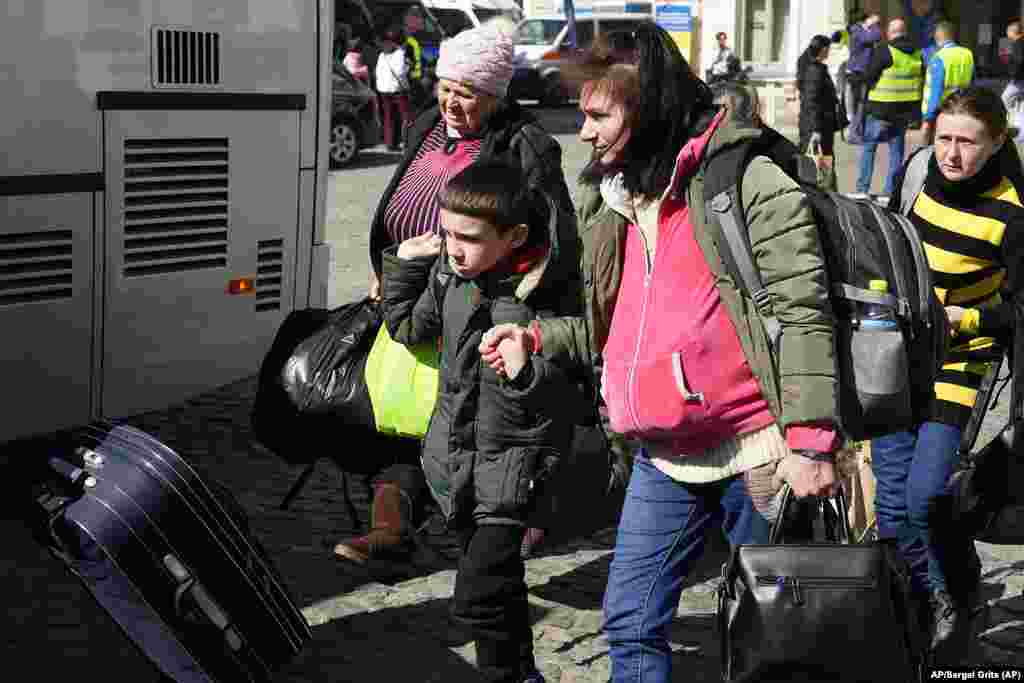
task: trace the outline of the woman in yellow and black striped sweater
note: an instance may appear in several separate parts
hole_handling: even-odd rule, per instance
[[[936,124],[936,140],[924,188],[914,203],[909,216],[924,241],[937,294],[945,306],[953,332],[949,353],[936,383],[930,419],[913,432],[901,432],[872,440],[872,463],[877,482],[876,509],[880,536],[896,539],[911,568],[914,586],[931,604],[932,647],[939,663],[953,664],[962,657],[970,637],[968,610],[980,579],[980,565],[972,540],[955,534],[940,504],[947,496],[946,484],[954,467],[962,432],[972,411],[982,376],[1003,354],[998,340],[1013,331],[1013,307],[1001,292],[1016,296],[1021,286],[1024,251],[1024,204],[1014,184],[1003,174],[1012,162],[1018,166],[1012,177],[1020,178],[1019,159],[1009,148],[1007,114],[997,94],[982,88],[973,87],[953,92],[942,104]],[[890,205],[899,206],[900,177]]]

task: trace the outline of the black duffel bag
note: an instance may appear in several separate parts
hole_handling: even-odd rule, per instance
[[[296,345],[281,369],[280,381],[292,404],[301,413],[309,415],[331,415],[340,419],[341,424],[375,429],[373,411],[365,378],[365,365],[371,346],[384,319],[379,304],[369,299],[365,299],[330,311],[326,325]]]
[[[335,442],[342,429],[374,432],[372,410],[363,374],[368,349],[381,321],[379,307],[368,299],[329,311],[324,309],[304,309],[291,312],[281,325],[261,366],[251,420],[256,438],[265,446],[290,464],[309,464],[326,455],[324,445]],[[340,415],[330,409],[339,407],[347,411]]]
[[[849,528],[845,513],[831,516],[838,521],[835,543],[780,544],[783,513],[796,499],[787,485],[778,519],[773,527],[769,544],[736,545],[725,565],[719,590],[718,623],[724,681],[826,681],[863,682],[920,680],[925,640],[917,618],[920,611],[910,589],[909,569],[892,542],[849,543]],[[836,496],[836,511],[846,511],[845,495]]]
[[[282,323],[260,367],[257,390],[251,416],[251,422],[256,439],[272,452],[291,464],[309,464],[323,457],[323,444],[328,443],[337,432],[337,422],[322,416],[302,416],[293,405],[281,382],[281,370],[298,344],[312,335],[328,322],[329,311],[325,309],[303,309],[291,312]]]

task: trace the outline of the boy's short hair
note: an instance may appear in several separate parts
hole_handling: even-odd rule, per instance
[[[438,200],[441,208],[448,211],[481,219],[495,226],[500,235],[521,223],[529,226],[529,236],[525,246],[534,246],[546,242],[551,209],[545,196],[540,192],[530,190],[526,185],[526,181],[518,169],[502,162],[492,161],[480,163],[473,163],[451,178],[439,195]]]

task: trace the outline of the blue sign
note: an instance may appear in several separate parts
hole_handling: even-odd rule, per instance
[[[692,32],[692,20],[691,7],[687,5],[659,5],[656,9],[656,23],[670,33],[672,32],[687,33]]]

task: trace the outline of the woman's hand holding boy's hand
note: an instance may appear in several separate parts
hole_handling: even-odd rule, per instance
[[[483,360],[500,375],[513,379],[517,376],[528,360],[533,350],[533,341],[526,329],[512,323],[503,323],[493,327],[483,335],[479,348]]]
[[[398,258],[404,260],[408,260],[425,257],[435,256],[440,253],[441,245],[441,237],[432,233],[425,233],[425,234],[405,240],[399,246],[397,253]]]

